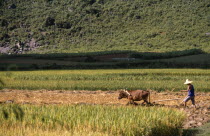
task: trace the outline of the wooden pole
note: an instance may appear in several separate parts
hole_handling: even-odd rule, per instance
[[[167,101],[178,100],[183,99],[181,98],[178,98],[174,99],[170,99],[160,100],[154,101],[154,103],[163,101]]]

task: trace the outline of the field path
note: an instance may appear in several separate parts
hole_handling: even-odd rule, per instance
[[[54,91],[46,90],[37,90],[33,91],[29,90],[19,90],[3,89],[5,90],[0,90],[0,103],[7,103],[30,104],[88,104],[95,105],[93,104],[115,105],[126,105],[127,101],[128,100],[124,99],[118,100],[118,91],[76,91],[52,90]],[[185,123],[184,124],[184,128],[198,127],[210,121],[210,93],[197,93],[196,96],[196,102],[197,108],[195,109],[191,106],[191,102],[188,102],[188,107],[186,108],[181,107],[183,106],[179,106],[180,102],[185,98],[186,94],[187,93],[177,92],[166,92],[158,93],[154,91],[151,91],[151,102],[168,99],[181,98],[181,100],[176,101],[166,101],[160,102],[155,104],[155,106],[164,106],[166,107],[179,109],[185,111],[188,117]]]

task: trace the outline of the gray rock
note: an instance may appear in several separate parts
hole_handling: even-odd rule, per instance
[[[0,53],[6,54],[9,53],[10,49],[9,47],[0,47]]]

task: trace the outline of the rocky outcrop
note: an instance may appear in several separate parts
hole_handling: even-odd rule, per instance
[[[0,53],[5,54],[21,54],[28,51],[34,50],[39,47],[40,47],[40,46],[34,38],[33,37],[30,41],[26,42],[17,41],[13,46],[8,43],[6,43],[0,44]]]

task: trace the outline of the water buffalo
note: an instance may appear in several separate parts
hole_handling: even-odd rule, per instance
[[[133,104],[137,105],[138,104],[133,101],[139,101],[143,100],[145,102],[141,103],[144,104],[146,102],[148,104],[150,104],[150,93],[149,91],[141,90],[135,90],[131,91],[123,90],[124,91],[120,91],[118,99],[126,98],[130,101],[126,104]],[[149,97],[149,101],[148,103],[148,99]]]

